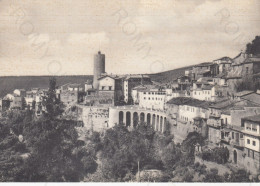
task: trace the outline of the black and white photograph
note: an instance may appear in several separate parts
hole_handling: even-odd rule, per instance
[[[260,180],[260,0],[74,0],[0,0],[0,182],[43,183],[47,186],[52,182],[119,183],[166,183],[171,185],[187,183],[245,183],[252,186]]]

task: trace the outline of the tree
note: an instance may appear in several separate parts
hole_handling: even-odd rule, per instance
[[[43,98],[43,103],[42,103],[46,108],[46,112],[47,110],[46,116],[50,118],[53,118],[59,115],[63,112],[62,108],[63,106],[61,102],[56,97],[56,79],[55,77],[51,77],[49,81],[49,89],[47,94],[48,95]]]
[[[210,170],[205,176],[203,179],[203,182],[224,182],[224,177],[219,175],[218,174],[218,169],[210,169]]]
[[[34,99],[32,103],[32,108],[33,110],[36,109],[36,101]]]
[[[42,118],[27,124],[24,134],[28,145],[32,150],[29,158],[25,160],[24,164],[15,177],[15,181],[78,181],[82,180],[86,174],[95,172],[97,167],[96,160],[96,149],[89,144],[87,146],[83,143],[78,143],[78,135],[75,127],[77,122],[58,119],[54,119],[50,120],[47,116],[47,118]]]
[[[22,97],[22,109],[23,111],[26,107],[26,102],[24,97]]]
[[[247,44],[246,49],[246,53],[256,55],[260,54],[260,36],[256,36],[254,40],[250,43]]]

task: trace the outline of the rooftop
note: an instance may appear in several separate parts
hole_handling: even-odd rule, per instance
[[[204,67],[209,66],[213,64],[212,62],[204,62],[202,63],[201,63],[197,65],[194,66],[196,67]]]
[[[196,107],[207,108],[209,107],[211,103],[209,102],[196,99],[188,97],[176,97],[178,98],[173,98],[166,103],[168,104],[183,105],[193,106]]]
[[[134,86],[133,90],[146,90],[147,91],[151,89],[157,89],[161,87],[158,85],[140,85],[135,87]]]
[[[244,91],[239,92],[235,93],[235,96],[241,97],[246,95],[254,93],[253,91],[244,90]]]
[[[145,79],[150,78],[148,75],[136,74],[130,74],[132,75],[127,75],[125,76],[125,80],[131,79],[134,78],[147,78]]]
[[[247,94],[241,97],[241,99],[249,101],[253,103],[259,104],[260,106],[260,94],[254,93],[249,93],[251,94]]]
[[[256,122],[260,122],[260,115],[253,115],[255,116],[251,116],[243,118],[244,120]]]

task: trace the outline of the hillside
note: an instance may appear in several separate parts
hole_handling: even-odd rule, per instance
[[[185,74],[185,70],[191,69],[193,67],[191,66],[186,66],[188,67],[184,67],[172,70],[167,71],[154,74],[149,74],[149,75],[153,81],[159,82],[162,83],[166,83],[170,82],[174,80],[181,75],[184,75]]]
[[[36,87],[43,88],[47,88],[49,85],[49,78],[52,76],[9,76],[5,77],[0,77],[0,97],[2,97],[8,93],[11,93],[14,89],[19,88],[17,89],[22,88],[26,90]],[[56,76],[57,81],[57,85],[62,85],[68,83],[84,83],[89,79],[93,80],[91,75],[87,75],[83,76],[84,75],[80,76]]]

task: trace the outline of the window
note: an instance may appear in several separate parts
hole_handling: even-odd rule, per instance
[[[256,141],[252,141],[253,146],[256,146]]]
[[[252,149],[252,157],[254,160],[254,151]]]
[[[250,157],[250,149],[248,149],[248,157]]]
[[[105,86],[102,86],[102,90],[106,89],[105,88]]]
[[[247,144],[250,144],[250,140],[248,138],[247,140]]]
[[[232,139],[234,139],[234,132],[232,132]]]
[[[250,67],[246,67],[246,74],[248,74],[249,68]]]
[[[109,90],[112,90],[112,86],[109,86]],[[127,90],[126,89],[126,91],[127,91]]]
[[[243,138],[243,134],[241,132],[240,137],[241,138]]]

